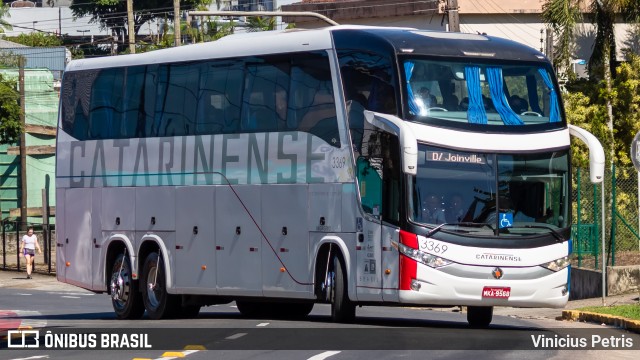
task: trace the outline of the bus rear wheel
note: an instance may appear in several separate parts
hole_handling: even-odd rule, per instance
[[[163,259],[158,253],[154,252],[147,256],[143,266],[142,291],[144,305],[150,318],[155,319],[169,318],[175,315],[178,310],[180,305],[178,301],[179,297],[167,294],[166,283],[166,276]]]
[[[333,256],[333,267],[328,276],[334,280],[330,282],[331,309],[331,315],[332,321],[340,323],[346,323],[353,322],[355,318],[355,304],[351,302],[348,296],[348,292],[346,268],[344,261],[341,256]]]
[[[110,292],[112,300],[112,305],[117,318],[120,319],[138,319],[143,316],[145,309],[140,292],[138,290],[137,282],[133,280],[130,261],[128,257],[124,254],[120,254],[114,263],[111,274],[110,287]]]
[[[469,306],[467,309],[467,320],[470,326],[474,328],[484,328],[488,327],[492,320],[493,312],[493,307]]]

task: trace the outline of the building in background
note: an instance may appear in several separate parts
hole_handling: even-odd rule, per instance
[[[353,24],[383,26],[401,26],[429,30],[444,31],[448,30],[445,7],[447,0],[431,1],[414,1],[400,2],[393,0],[304,0],[291,4],[282,6],[282,11],[313,11],[325,15],[342,24]],[[464,33],[480,33],[510,39],[546,53],[547,26],[541,20],[543,0],[458,0],[460,29]],[[585,21],[578,25],[577,32],[575,59],[589,59],[595,37],[595,28],[588,17],[585,10]],[[630,33],[630,25],[619,20],[615,26],[618,55],[619,59],[623,59],[622,49]],[[284,17],[283,21],[295,23],[298,28],[314,28],[327,25],[315,19],[298,17]]]
[[[26,60],[24,87],[25,93],[25,143],[27,151],[26,168],[24,172],[20,167],[19,144],[7,145],[0,145],[0,207],[2,219],[20,218],[20,205],[23,192],[27,194],[28,222],[42,223],[42,205],[43,197],[42,190],[46,189],[49,204],[54,214],[55,198],[55,137],[58,112],[59,90],[56,86],[55,74],[59,77],[64,69],[65,59],[65,47],[47,48],[33,48],[2,41],[0,45],[0,56],[11,54],[24,56]],[[17,82],[19,70],[15,68],[3,68],[0,73],[3,77]],[[21,189],[20,177],[23,172],[26,177],[27,189]]]

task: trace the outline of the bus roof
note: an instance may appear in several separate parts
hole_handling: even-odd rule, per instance
[[[376,37],[392,46],[397,54],[408,54],[466,58],[479,58],[528,61],[548,61],[542,53],[525,45],[509,40],[485,35],[473,34],[429,31],[410,28],[361,26],[356,25],[342,25],[311,30],[299,29],[280,30],[235,34],[227,36],[217,41],[187,45],[179,47],[158,50],[141,54],[74,60],[68,64],[66,71],[127,66],[208,59],[236,57],[331,49],[333,45],[331,32],[352,32],[354,37],[360,34]]]

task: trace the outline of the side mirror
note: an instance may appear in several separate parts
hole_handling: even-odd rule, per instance
[[[375,127],[381,130],[398,136],[401,149],[402,165],[403,172],[410,175],[417,175],[417,161],[418,157],[417,140],[410,127],[404,120],[392,115],[378,113],[366,110],[364,114],[366,121]]]
[[[598,139],[591,133],[579,127],[569,124],[568,126],[570,134],[578,138],[588,146],[589,150],[590,181],[593,183],[601,183],[604,179],[604,172],[605,156],[603,148]]]

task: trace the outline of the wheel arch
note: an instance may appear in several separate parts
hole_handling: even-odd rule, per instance
[[[132,269],[133,279],[137,279],[137,268],[135,258],[136,258],[133,245],[130,240],[126,235],[118,234],[110,237],[107,241],[108,243],[105,255],[104,269],[105,279],[104,279],[108,294],[111,294],[111,292],[109,284],[113,267],[118,255],[124,253],[126,248]]]
[[[142,269],[145,260],[149,254],[155,251],[158,251],[162,257],[165,269],[166,283],[167,293],[173,293],[172,272],[172,268],[169,256],[169,252],[162,238],[154,234],[148,234],[142,237],[140,246],[138,252],[138,268]]]
[[[351,255],[345,242],[341,237],[331,235],[323,237],[316,245],[314,251],[314,267],[313,271],[314,287],[314,293],[318,299],[320,298],[321,288],[321,284],[324,279],[324,275],[327,264],[327,259],[330,248],[334,255],[337,250],[338,251],[338,255],[342,257],[347,274],[349,299],[353,301],[357,301],[356,294],[356,290],[355,277],[352,273],[351,268]]]

